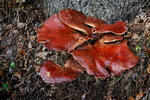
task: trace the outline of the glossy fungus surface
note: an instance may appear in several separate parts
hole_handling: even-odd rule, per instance
[[[75,62],[69,60],[66,64],[67,65],[63,68],[59,65],[58,65],[53,62],[49,60],[50,61],[48,61],[41,66],[39,75],[41,76],[44,82],[53,84],[58,83],[66,82],[71,81],[77,78],[79,74],[79,72],[83,72],[83,70],[80,65]]]
[[[88,26],[84,24],[84,20],[86,19],[86,16],[82,13],[72,9],[67,9],[65,10],[61,10],[59,13],[59,17],[61,21],[67,25],[72,28],[80,31],[83,32],[83,33],[89,35],[87,34],[91,34],[91,30],[92,29],[88,28]]]
[[[95,29],[97,31],[94,33],[100,33],[98,34],[107,33],[112,33],[116,35],[121,35],[125,34],[125,33],[127,30],[127,26],[125,22],[117,22],[113,24],[104,24],[98,25],[100,26]]]
[[[85,45],[80,48],[79,47],[76,51],[72,52],[72,54],[75,60],[85,68],[87,69],[87,72],[88,74],[96,76],[98,78],[105,78],[109,76],[113,73],[113,74],[118,75],[119,75],[126,70],[131,68],[135,66],[136,65],[138,61],[138,57],[137,57],[132,53],[127,45],[127,40],[124,40],[119,43],[113,43],[105,44],[102,38],[101,40],[99,40],[93,45]]]
[[[127,44],[128,40],[126,38],[125,33],[127,30],[127,26],[125,22],[117,22],[113,24],[108,24],[104,21],[93,17],[86,17],[84,14],[72,9],[65,9],[67,10],[62,10],[57,14],[52,15],[52,16],[45,21],[41,27],[38,32],[37,37],[38,42],[42,42],[48,49],[53,50],[57,52],[65,50],[69,54],[73,54],[63,67],[51,61],[46,61],[40,68],[39,76],[40,75],[44,81],[44,82],[53,84],[71,81],[77,78],[80,74],[84,72],[84,68],[85,69],[89,75],[93,75],[97,78],[106,78],[113,75],[119,75],[126,70],[130,69],[136,65],[139,59],[129,48]]]
[[[40,29],[38,33],[37,38],[39,42],[44,42],[45,46],[50,49],[53,50],[58,51],[67,50],[71,51],[73,49],[77,46],[88,40],[88,38],[79,34],[75,31],[60,21],[60,19],[59,19],[57,14],[54,14],[54,15],[47,19]]]

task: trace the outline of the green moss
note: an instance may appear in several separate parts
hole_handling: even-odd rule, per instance
[[[3,85],[3,90],[5,91],[9,91],[10,89],[9,85],[6,83],[1,84]]]
[[[141,47],[137,45],[135,48],[136,52],[137,51],[141,50]]]
[[[14,68],[15,66],[15,62],[11,62],[10,64],[10,68]]]

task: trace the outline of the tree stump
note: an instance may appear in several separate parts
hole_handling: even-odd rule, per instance
[[[90,16],[96,17],[100,19],[102,19],[108,22],[109,23],[114,23],[116,21],[120,21],[120,20],[124,21],[125,20],[129,20],[135,17],[137,14],[141,9],[149,0],[43,0],[42,6],[47,17],[53,14],[58,13],[60,10],[69,8],[77,10],[84,13],[85,15]]]

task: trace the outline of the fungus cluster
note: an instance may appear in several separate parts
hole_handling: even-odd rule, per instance
[[[87,17],[83,14],[75,10],[71,9],[65,9],[67,10],[62,10],[57,14],[52,15],[52,16],[45,21],[42,26],[39,30],[37,36],[37,38],[38,42],[42,42],[48,49],[60,52],[64,50],[68,52],[66,53],[72,54],[72,58],[69,59],[63,67],[51,61],[48,61],[41,66],[39,74],[46,83],[50,83],[52,84],[66,82],[71,81],[75,79],[86,69],[86,70],[89,75],[93,75],[97,78],[106,78],[112,75],[119,75],[123,72],[128,69],[130,69],[136,65],[138,61],[139,58],[132,53],[129,48],[127,44],[127,40],[124,35],[127,30],[127,26],[125,22],[117,22],[113,24],[108,24],[104,21],[93,17]]]

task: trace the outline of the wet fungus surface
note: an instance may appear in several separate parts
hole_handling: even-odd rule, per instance
[[[71,81],[75,79],[82,73],[85,68],[87,70],[86,71],[89,75],[93,75],[97,78],[106,78],[110,76],[119,75],[126,70],[133,68],[137,63],[139,59],[139,58],[132,53],[129,48],[127,44],[128,40],[126,39],[124,35],[127,30],[127,26],[125,22],[117,22],[113,24],[108,24],[104,21],[96,18],[91,17],[87,17],[83,14],[75,10],[71,9],[65,9],[67,10],[62,10],[57,14],[52,15],[51,17],[47,19],[39,30],[37,36],[38,42],[42,42],[47,48],[58,52],[63,51],[67,51],[67,53],[72,55],[68,61],[66,63],[63,68],[59,65],[58,65],[51,61],[47,61],[40,67],[40,71],[39,74],[46,83],[50,83],[53,84]]]
[[[40,69],[40,75],[45,82],[48,83],[53,83],[51,84],[60,83],[66,81],[70,81],[75,79],[80,75],[78,74],[83,72],[83,71],[82,67],[78,64],[75,62],[71,60],[68,60],[66,63],[64,68],[60,67],[60,65],[58,65],[51,61],[47,61],[45,64],[44,63]]]

